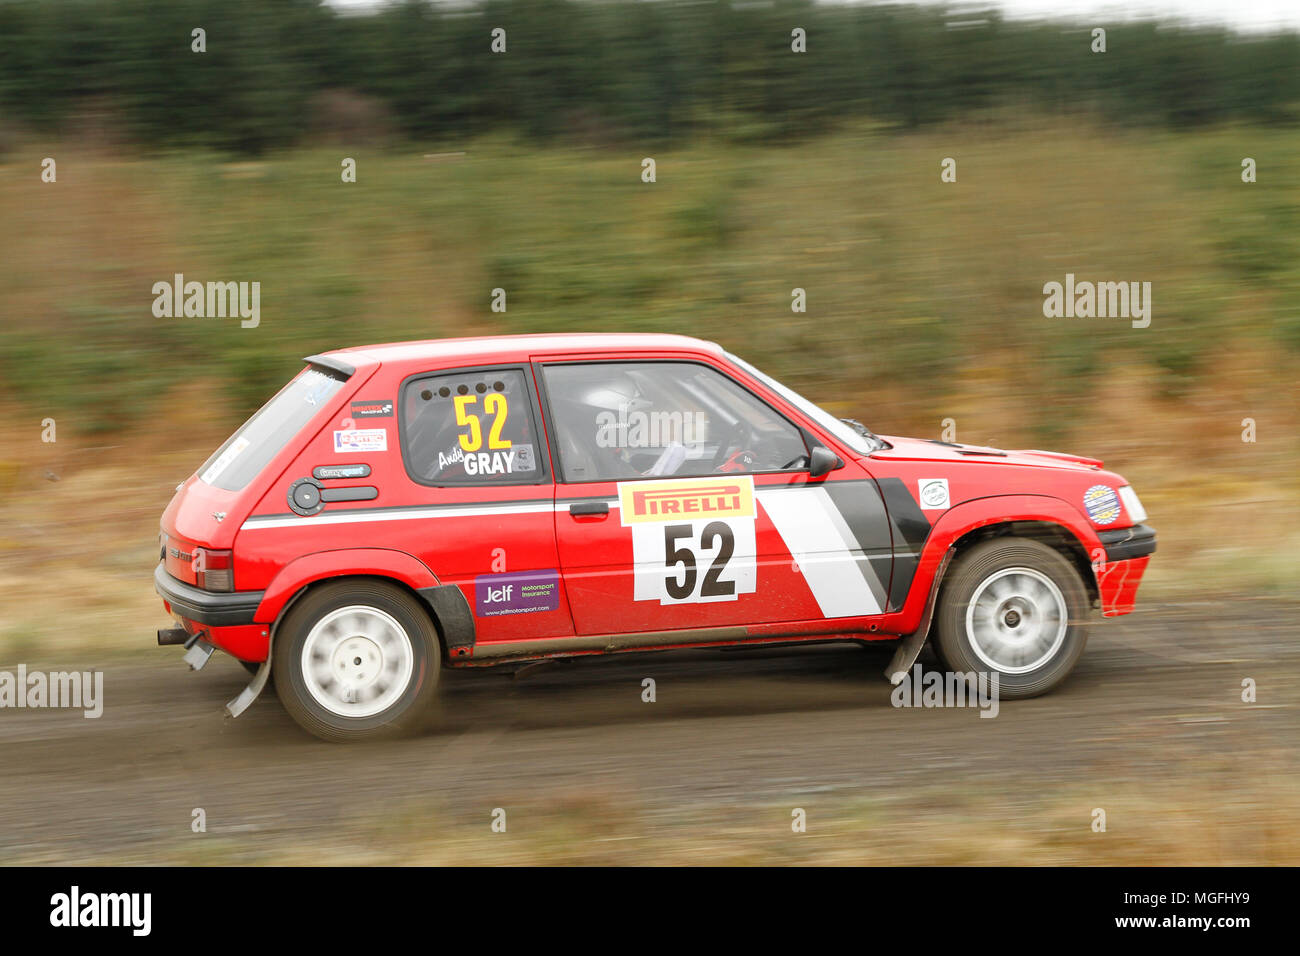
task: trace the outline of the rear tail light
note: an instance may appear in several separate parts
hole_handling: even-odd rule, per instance
[[[217,592],[233,592],[233,552],[229,550],[218,550],[195,548],[191,567],[195,574],[197,586],[205,590]]]

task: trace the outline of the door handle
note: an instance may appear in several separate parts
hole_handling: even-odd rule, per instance
[[[594,501],[590,502],[581,502],[571,504],[569,510],[570,515],[575,517],[584,516],[604,516],[609,514],[609,506],[607,502],[601,501]]]

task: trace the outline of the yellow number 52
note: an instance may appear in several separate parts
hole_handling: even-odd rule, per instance
[[[482,429],[478,414],[470,411],[470,406],[477,403],[478,395],[459,395],[454,400],[457,424],[469,430],[458,435],[461,449],[468,452],[478,451],[482,446]],[[501,432],[505,424],[508,413],[508,403],[504,394],[493,392],[484,398],[484,411],[488,414],[494,416],[488,439],[488,447],[492,449],[511,448],[512,442],[508,439],[501,439]]]

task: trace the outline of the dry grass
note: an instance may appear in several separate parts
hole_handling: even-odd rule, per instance
[[[1069,785],[1027,796],[1022,792],[963,793],[960,781],[941,791],[910,791],[896,799],[855,800],[836,795],[818,795],[788,804],[671,807],[645,805],[635,794],[616,790],[522,794],[505,802],[506,832],[491,830],[492,807],[450,810],[431,800],[391,807],[307,841],[264,834],[245,838],[213,832],[173,845],[125,853],[113,861],[178,864],[377,865],[745,866],[750,865],[888,866],[935,865],[1295,866],[1300,863],[1300,794],[1259,774],[1211,776],[1196,774],[1183,778],[1199,782],[1178,786],[1167,778],[1157,785],[1113,784],[1102,779],[1092,786]],[[806,810],[807,832],[792,832],[792,809]],[[1106,810],[1106,832],[1093,831],[1094,808]]]

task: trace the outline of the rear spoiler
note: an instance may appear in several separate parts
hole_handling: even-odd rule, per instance
[[[336,358],[325,355],[318,354],[306,357],[302,360],[313,366],[340,374],[346,379],[351,377],[356,371],[355,367]]]

